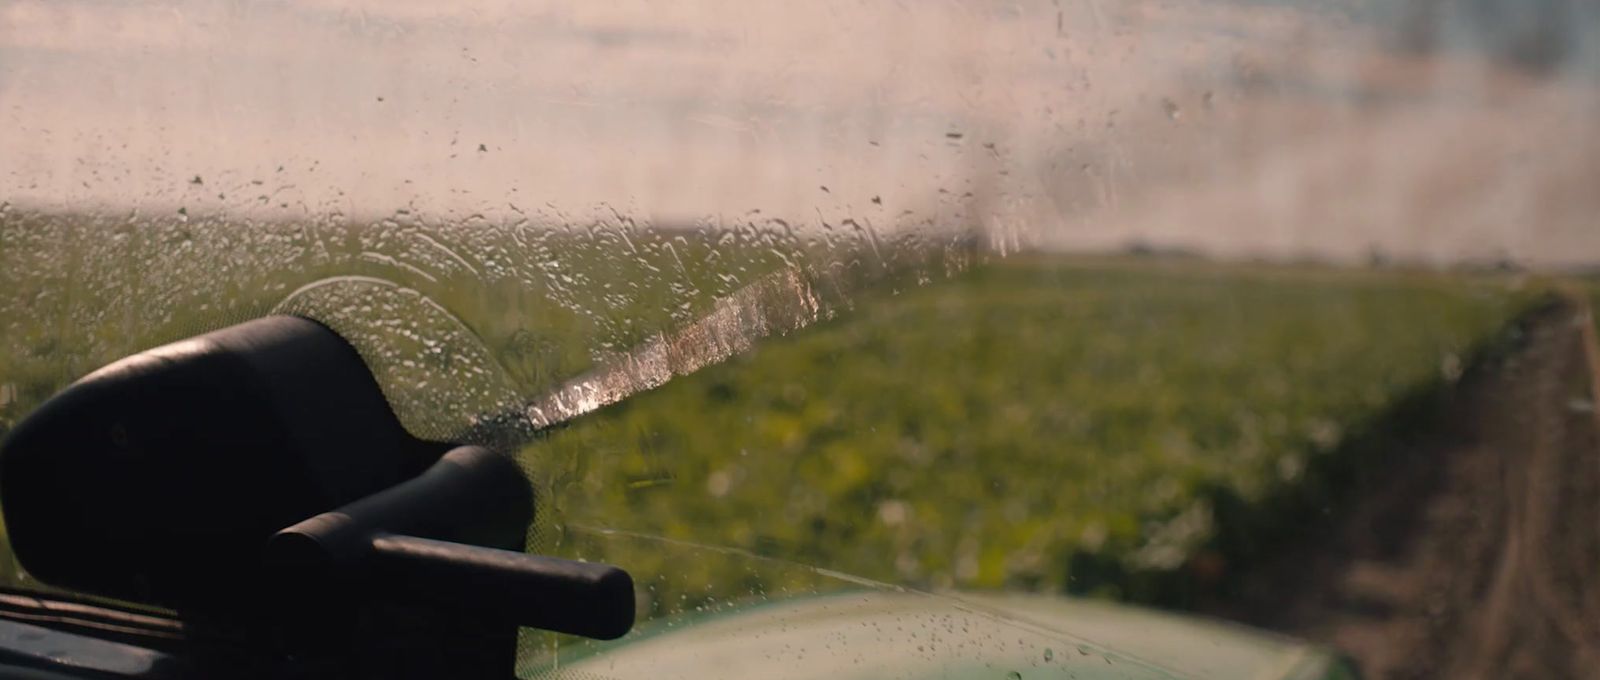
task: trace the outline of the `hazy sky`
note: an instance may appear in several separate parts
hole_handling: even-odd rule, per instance
[[[1068,247],[1112,247],[1146,239],[1228,254],[1364,256],[1370,250],[1443,261],[1503,254],[1538,262],[1592,262],[1600,251],[1599,147],[1593,92],[1580,76],[1534,81],[1458,56],[1418,61],[1382,51],[1371,28],[1321,4],[1070,0],[1019,2],[784,2],[737,0],[672,3],[204,2],[115,3],[92,0],[0,2],[0,200],[28,206],[225,212],[288,218],[327,213],[381,215],[402,208],[448,217],[510,218],[520,210],[574,216],[613,211],[640,218],[678,221],[757,210],[791,220],[861,218],[886,228],[929,221],[979,221],[997,240]]]

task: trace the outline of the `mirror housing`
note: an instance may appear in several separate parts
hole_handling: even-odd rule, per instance
[[[447,673],[453,677],[510,677],[518,624],[609,639],[628,632],[634,617],[632,578],[616,567],[528,555],[522,550],[534,507],[531,487],[510,455],[483,448],[420,440],[405,432],[355,348],[320,323],[298,317],[270,316],[136,354],[91,373],[55,396],[21,422],[0,447],[0,500],[14,552],[26,571],[46,584],[179,611],[197,645],[292,661],[299,673],[339,667],[335,675],[415,675],[421,649],[433,648],[434,658],[455,657]]]

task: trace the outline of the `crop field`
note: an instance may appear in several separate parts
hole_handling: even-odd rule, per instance
[[[769,340],[757,350],[556,430],[523,450],[543,501],[531,542],[542,551],[626,564],[643,581],[647,613],[668,617],[776,595],[889,583],[926,590],[1007,588],[1090,594],[1182,606],[1189,588],[1204,587],[1293,531],[1306,514],[1337,508],[1344,465],[1384,466],[1362,450],[1377,437],[1398,437],[1433,414],[1430,406],[1473,359],[1474,352],[1535,296],[1504,278],[1031,256],[993,263],[949,280],[891,295],[865,296],[850,314],[791,336]]]
[[[1295,528],[1305,513],[1336,509],[1343,466],[1383,466],[1363,454],[1364,441],[1402,432],[1471,363],[1474,353],[1538,295],[1538,287],[1509,276],[1342,270],[1315,266],[1221,265],[1182,259],[1045,256],[973,257],[947,250],[907,271],[876,277],[852,260],[844,275],[866,282],[835,293],[817,324],[758,342],[753,350],[542,433],[519,450],[540,499],[530,549],[623,564],[639,579],[645,615],[671,617],[775,596],[856,587],[1015,589],[1081,593],[1175,606]],[[367,337],[355,339],[409,426],[460,431],[462,413],[539,394],[787,263],[801,248],[769,248],[759,232],[730,247],[648,232],[625,238],[569,236],[537,244],[488,239],[443,248],[421,228],[267,230],[253,242],[226,226],[174,222],[128,230],[121,241],[83,240],[74,230],[114,227],[57,223],[10,226],[0,245],[6,280],[0,303],[0,432],[77,376],[126,353],[275,310],[300,312]],[[404,323],[351,325],[351,313]],[[6,559],[8,582],[26,578]]]

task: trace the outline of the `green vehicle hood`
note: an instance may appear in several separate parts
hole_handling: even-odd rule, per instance
[[[855,592],[766,603],[701,617],[657,622],[617,642],[564,649],[557,661],[524,670],[532,677],[586,679],[674,678],[869,679],[1061,678],[1108,679],[1182,678],[1243,680],[1344,678],[1354,676],[1331,652],[1299,641],[1227,623],[1105,603],[1053,596],[1017,594],[926,594],[903,592]]]

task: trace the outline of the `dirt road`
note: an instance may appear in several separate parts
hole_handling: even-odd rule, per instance
[[[1523,320],[1508,350],[1464,378],[1441,426],[1408,449],[1385,452],[1392,464],[1380,473],[1369,494],[1325,526],[1309,528],[1299,545],[1252,573],[1240,598],[1211,608],[1214,613],[1338,646],[1358,661],[1370,678],[1589,678],[1600,669],[1600,479],[1600,418],[1596,411],[1596,344],[1588,310],[1574,300],[1547,306]]]

